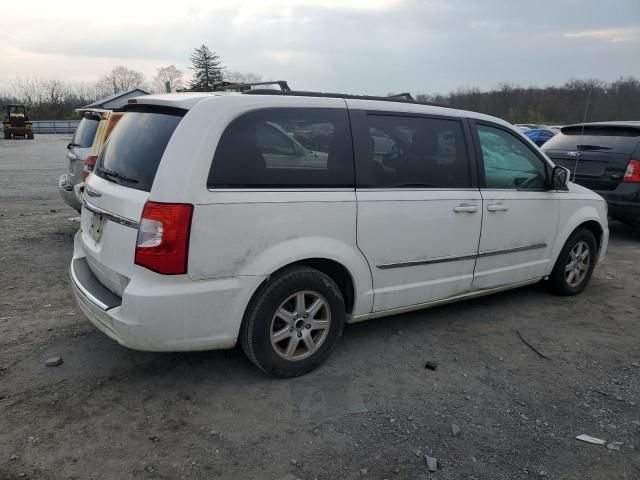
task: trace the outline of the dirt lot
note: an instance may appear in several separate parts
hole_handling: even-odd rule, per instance
[[[124,349],[100,333],[85,319],[75,304],[67,275],[77,214],[64,205],[57,192],[57,179],[64,169],[65,146],[70,137],[39,135],[35,141],[0,141],[0,479],[203,479],[222,478],[245,479],[519,479],[530,478],[577,479],[640,479],[640,242],[625,226],[613,223],[609,255],[582,296],[571,298],[554,297],[538,285],[450,306],[349,326],[329,362],[313,374],[290,381],[268,379],[248,362],[239,350],[186,354],[148,354]],[[583,433],[622,444],[617,450],[579,442],[574,437]],[[438,458],[438,472],[428,473],[424,455]],[[60,367],[46,367],[43,362],[56,354],[65,360]],[[550,358],[541,358],[522,342],[517,333]],[[423,368],[427,359],[439,363],[436,371]],[[451,436],[452,422],[462,428],[459,436]]]

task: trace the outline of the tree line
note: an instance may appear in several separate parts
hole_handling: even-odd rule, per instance
[[[591,121],[640,119],[640,79],[633,77],[625,77],[609,83],[597,80],[570,80],[561,86],[539,87],[522,87],[506,83],[493,90],[483,91],[476,88],[461,89],[447,94],[418,94],[415,99],[424,103],[431,103],[490,114],[514,123],[564,124]],[[216,83],[226,81],[242,83],[262,81],[260,74],[230,71],[224,66],[220,57],[204,44],[194,50],[190,57],[192,76],[188,82],[184,82],[184,73],[174,65],[157,68],[155,75],[149,81],[141,72],[121,66],[116,66],[94,83],[67,82],[55,79],[19,78],[14,81],[9,92],[0,92],[0,105],[11,103],[25,104],[29,110],[31,118],[38,120],[76,118],[75,109],[107,96],[136,88],[152,93],[183,91],[211,91]]]
[[[525,88],[509,84],[503,84],[496,89],[484,92],[474,88],[460,90],[444,95],[417,95],[416,99],[421,102],[438,104],[454,108],[475,111],[499,117],[513,123],[533,123],[549,125],[579,123],[585,121],[629,120],[640,120],[640,79],[633,77],[623,77],[609,83],[597,80],[570,80],[563,85],[542,88],[532,87]]]

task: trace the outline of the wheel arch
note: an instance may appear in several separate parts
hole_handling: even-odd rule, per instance
[[[592,232],[595,236],[598,250],[598,257],[603,246],[604,240],[605,228],[597,211],[594,207],[585,207],[575,212],[567,221],[559,232],[553,252],[553,266],[556,263],[562,249],[571,236],[580,228],[584,228]]]

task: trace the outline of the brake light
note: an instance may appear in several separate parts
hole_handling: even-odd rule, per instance
[[[135,257],[135,264],[139,265],[161,274],[183,274],[187,273],[188,248],[193,207],[191,204],[178,204],[147,201],[144,207],[139,227],[137,241]]]
[[[82,177],[84,181],[93,170],[97,161],[97,156],[90,156],[85,159],[83,168]]]
[[[640,182],[640,160],[630,160],[625,173],[623,181],[626,182]]]

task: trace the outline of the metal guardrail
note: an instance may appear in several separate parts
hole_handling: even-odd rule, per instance
[[[33,132],[39,134],[55,134],[74,133],[80,121],[78,120],[51,120],[47,121],[33,121]],[[3,130],[1,122],[0,124],[0,131]]]

